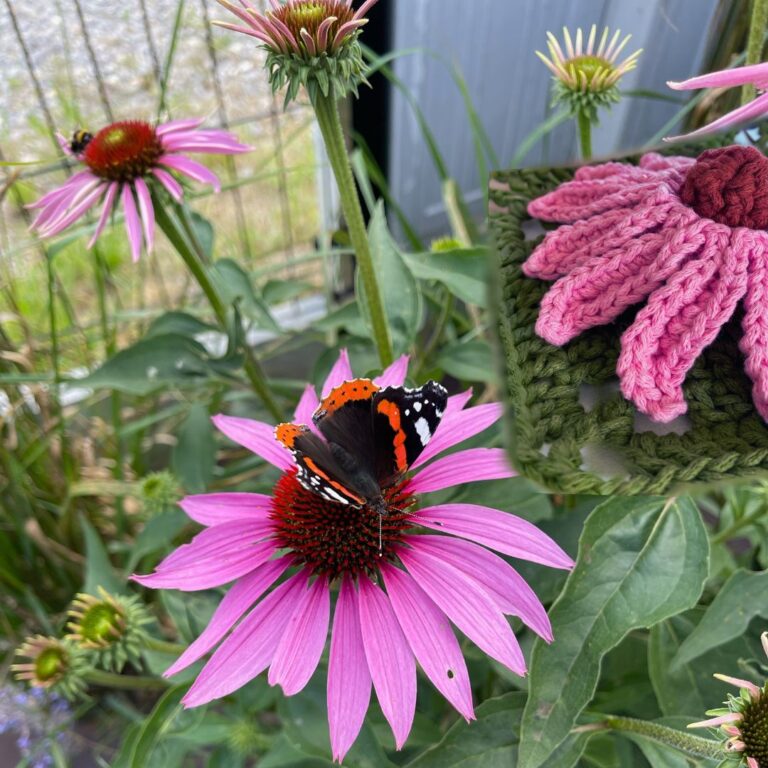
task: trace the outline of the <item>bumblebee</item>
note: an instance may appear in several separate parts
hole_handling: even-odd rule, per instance
[[[93,135],[89,132],[78,128],[74,133],[69,145],[70,150],[73,154],[78,155],[82,153],[93,138]]]

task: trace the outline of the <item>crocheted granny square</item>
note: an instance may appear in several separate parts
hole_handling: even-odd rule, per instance
[[[543,239],[542,225],[527,214],[528,203],[572,179],[576,169],[520,169],[492,174],[490,197],[490,223],[498,254],[497,323],[502,348],[509,446],[513,463],[522,474],[553,491],[568,493],[621,494],[665,494],[694,483],[710,483],[768,472],[768,428],[753,404],[752,383],[745,372],[745,359],[739,348],[743,311],[740,307],[696,360],[682,384],[687,414],[666,426],[656,425],[622,396],[616,371],[621,349],[621,336],[637,316],[644,302],[640,300],[612,322],[585,330],[562,346],[550,344],[535,333],[541,302],[554,283],[524,276],[522,266]]]

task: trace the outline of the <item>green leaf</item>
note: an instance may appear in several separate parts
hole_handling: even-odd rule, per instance
[[[213,375],[215,371],[207,352],[200,343],[176,333],[169,333],[145,338],[116,354],[90,375],[79,381],[84,386],[98,388],[109,388],[136,395],[144,395],[170,385],[181,385],[196,383]]]
[[[726,693],[733,689],[712,677],[715,672],[730,674],[738,673],[737,663],[739,659],[757,658],[761,656],[759,642],[755,636],[754,641],[746,634],[710,650],[692,661],[672,666],[684,640],[691,635],[704,615],[704,609],[696,608],[681,615],[672,617],[658,624],[652,628],[648,650],[648,661],[649,673],[660,709],[667,716],[685,715],[690,722],[702,719],[706,711],[724,700]]]
[[[733,573],[715,597],[700,623],[681,645],[679,651],[672,664],[676,667],[697,658],[711,649],[743,635],[752,619],[759,616],[768,619],[768,571],[754,572],[740,570]]]
[[[447,373],[462,381],[492,383],[496,378],[496,368],[493,362],[491,348],[488,342],[482,339],[476,338],[469,341],[457,341],[444,345],[435,363]]]
[[[188,208],[188,212],[195,236],[206,259],[210,262],[213,258],[215,233],[214,228],[209,220],[197,212]]]
[[[189,493],[203,493],[212,481],[216,460],[216,446],[213,427],[207,407],[200,403],[191,406],[188,416],[178,431],[178,440],[172,455],[172,470],[181,482],[184,489]]]
[[[435,280],[446,286],[451,293],[463,301],[484,308],[487,304],[489,251],[483,247],[476,247],[415,254],[403,254],[404,260],[415,277],[421,280]]]
[[[131,549],[126,571],[132,572],[143,557],[154,552],[167,549],[176,535],[189,523],[189,517],[181,510],[175,509],[164,513],[150,519],[138,535]]]
[[[415,279],[405,264],[401,253],[388,230],[383,203],[379,200],[369,224],[369,238],[372,255],[395,353],[399,354],[405,352],[411,345],[421,324],[423,309],[422,297]],[[358,269],[356,277],[356,293],[363,317],[371,328],[370,317],[367,301]]]
[[[85,552],[86,558],[85,579],[82,591],[96,596],[98,587],[102,588],[111,593],[125,593],[125,581],[116,574],[105,548],[98,533],[83,514],[80,521],[85,541]]]
[[[349,334],[367,339],[371,338],[365,321],[361,315],[358,302],[354,300],[345,304],[314,323],[314,329],[322,331],[337,331],[344,328]]]
[[[281,330],[273,318],[265,301],[255,293],[250,277],[237,262],[230,259],[218,259],[210,270],[211,278],[218,288],[226,304],[236,304],[244,316],[261,328],[277,333]]]
[[[128,762],[129,768],[145,768],[150,757],[158,743],[171,727],[175,718],[182,709],[181,700],[187,689],[187,685],[173,687],[165,692],[158,700],[150,715],[145,719],[135,739]]]
[[[145,338],[167,334],[177,334],[192,338],[196,335],[219,330],[214,326],[206,323],[187,313],[178,311],[171,311],[165,313],[153,321],[146,333]]]
[[[289,301],[314,289],[310,283],[294,280],[290,280],[270,279],[263,285],[261,293],[263,300],[269,305],[273,305]]]
[[[587,521],[580,542],[578,563],[550,613],[555,641],[550,647],[537,639],[532,656],[529,681],[529,698],[523,715],[519,768],[539,768],[567,737],[581,712],[594,694],[600,673],[602,657],[633,629],[650,626],[695,604],[701,593],[708,571],[708,539],[698,510],[690,499],[635,498],[611,498],[594,510]]]
[[[483,702],[476,710],[477,721],[468,724],[460,720],[448,730],[443,739],[406,765],[409,768],[481,768],[508,768],[515,765],[518,743],[518,726],[525,700],[525,693],[513,692]]]

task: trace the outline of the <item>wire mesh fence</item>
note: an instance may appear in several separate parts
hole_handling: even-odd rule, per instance
[[[253,40],[218,30],[210,24],[222,9],[212,0],[178,0],[162,4],[143,0],[53,0],[42,13],[37,5],[5,0],[0,8],[0,32],[5,43],[0,88],[0,161],[45,161],[38,164],[0,168],[0,328],[6,340],[35,349],[50,333],[51,322],[58,327],[66,363],[90,366],[99,356],[98,281],[104,282],[119,331],[129,337],[163,308],[191,305],[197,298],[181,265],[161,243],[154,253],[132,266],[121,225],[118,221],[93,252],[85,251],[89,223],[43,244],[28,232],[29,212],[23,207],[72,173],[56,139],[56,131],[68,136],[78,127],[93,131],[114,120],[206,116],[206,125],[229,128],[255,149],[247,155],[208,158],[223,184],[219,196],[197,189],[191,196],[194,209],[216,224],[216,257],[233,256],[260,280],[291,277],[316,290],[324,284],[314,247],[319,225],[317,172],[310,106],[299,103],[283,113],[281,98],[272,94],[263,71],[263,55]]]

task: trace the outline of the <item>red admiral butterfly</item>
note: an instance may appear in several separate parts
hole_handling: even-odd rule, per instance
[[[383,492],[398,482],[431,439],[443,415],[447,401],[447,390],[432,380],[418,388],[388,387],[382,389],[369,379],[356,379],[344,383],[332,390],[315,411],[313,421],[325,441],[305,425],[286,423],[276,426],[275,437],[293,453],[298,467],[297,479],[304,488],[328,500],[357,507],[367,505],[382,515],[387,514]]]

